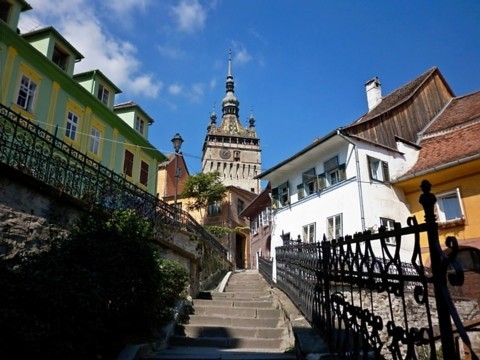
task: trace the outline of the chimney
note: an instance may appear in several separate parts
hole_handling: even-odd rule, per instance
[[[382,98],[381,89],[381,85],[379,80],[377,76],[369,81],[365,84],[367,99],[368,107],[368,111],[370,111],[374,108],[381,102]]]

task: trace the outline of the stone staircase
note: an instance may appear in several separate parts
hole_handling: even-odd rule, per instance
[[[173,360],[227,359],[232,360],[248,359],[263,360],[290,360],[295,359],[293,334],[283,312],[264,279],[255,271],[234,272],[229,279],[224,292],[209,292],[194,300],[190,315],[185,324],[178,325],[174,334],[170,339],[168,347],[142,358],[142,359]]]

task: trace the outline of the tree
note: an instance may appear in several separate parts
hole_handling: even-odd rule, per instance
[[[98,210],[81,220],[70,237],[53,242],[51,249],[13,263],[9,263],[0,259],[0,287],[2,291],[0,298],[0,359],[44,358],[54,360],[114,359],[126,344],[141,343],[154,339],[160,327],[172,318],[175,303],[181,298],[189,277],[182,265],[161,257],[160,250],[153,241],[151,224],[130,210],[114,212]]]
[[[182,197],[187,198],[193,198],[194,200],[187,207],[188,210],[200,211],[201,216],[202,214],[202,210],[206,208],[209,204],[222,201],[226,194],[227,190],[221,181],[219,171],[207,173],[199,173],[188,177],[184,185],[184,188],[182,193]]]

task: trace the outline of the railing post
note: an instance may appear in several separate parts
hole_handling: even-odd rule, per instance
[[[448,291],[447,284],[447,264],[445,260],[445,255],[441,248],[438,233],[438,226],[434,211],[434,207],[437,200],[435,195],[431,193],[431,185],[427,180],[423,180],[420,187],[423,193],[418,200],[424,208],[425,218],[425,222],[427,226],[427,231],[431,263],[431,267],[433,283],[441,336],[442,351],[444,359],[452,359],[456,358],[453,333],[451,321],[451,310],[448,305],[445,295]]]
[[[319,253],[319,257],[320,265],[317,269],[317,284],[321,284],[323,288],[323,294],[324,298],[323,311],[326,316],[325,322],[323,326],[327,336],[330,341],[333,335],[332,332],[332,317],[331,313],[332,311],[330,293],[330,285],[329,268],[331,251],[331,247],[324,233],[321,244],[318,249]]]

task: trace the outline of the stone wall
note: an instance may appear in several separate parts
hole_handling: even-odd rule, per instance
[[[78,202],[52,188],[43,186],[29,177],[11,170],[2,168],[3,173],[0,177],[0,258],[10,258],[34,253],[46,248],[51,240],[64,235],[70,231],[79,218],[82,210]]]
[[[409,328],[415,327],[419,329],[423,327],[428,327],[427,319],[428,319],[425,306],[417,303],[412,292],[406,292],[404,298],[383,292],[382,293],[362,291],[361,296],[355,290],[354,296],[349,292],[345,292],[340,289],[336,290],[342,294],[349,303],[353,297],[355,300],[355,306],[360,306],[364,309],[371,309],[375,316],[380,316],[383,320],[383,328],[381,332],[382,341],[387,341],[383,348],[383,354],[386,359],[391,359],[391,354],[386,347],[392,339],[388,339],[386,326],[388,321],[393,318],[397,326],[405,327],[404,319],[406,314]],[[461,298],[453,298],[454,304],[463,323],[480,318],[480,310],[479,305],[476,300]],[[438,325],[438,314],[434,296],[429,296],[430,316],[434,327]],[[480,354],[480,334],[477,332],[470,332],[469,335],[474,350]],[[403,356],[407,350],[406,346],[402,347]],[[439,349],[441,343],[440,339],[436,342]]]
[[[57,238],[67,236],[82,214],[89,210],[86,204],[63,193],[59,190],[46,185],[27,175],[0,164],[0,259],[6,259],[29,254],[48,249],[50,242]],[[182,264],[188,272],[190,277],[190,295],[195,296],[201,291],[208,290],[216,286],[223,276],[232,269],[232,265],[223,254],[202,238],[187,232],[164,227],[160,225],[155,230],[155,238],[164,250],[164,256]]]

